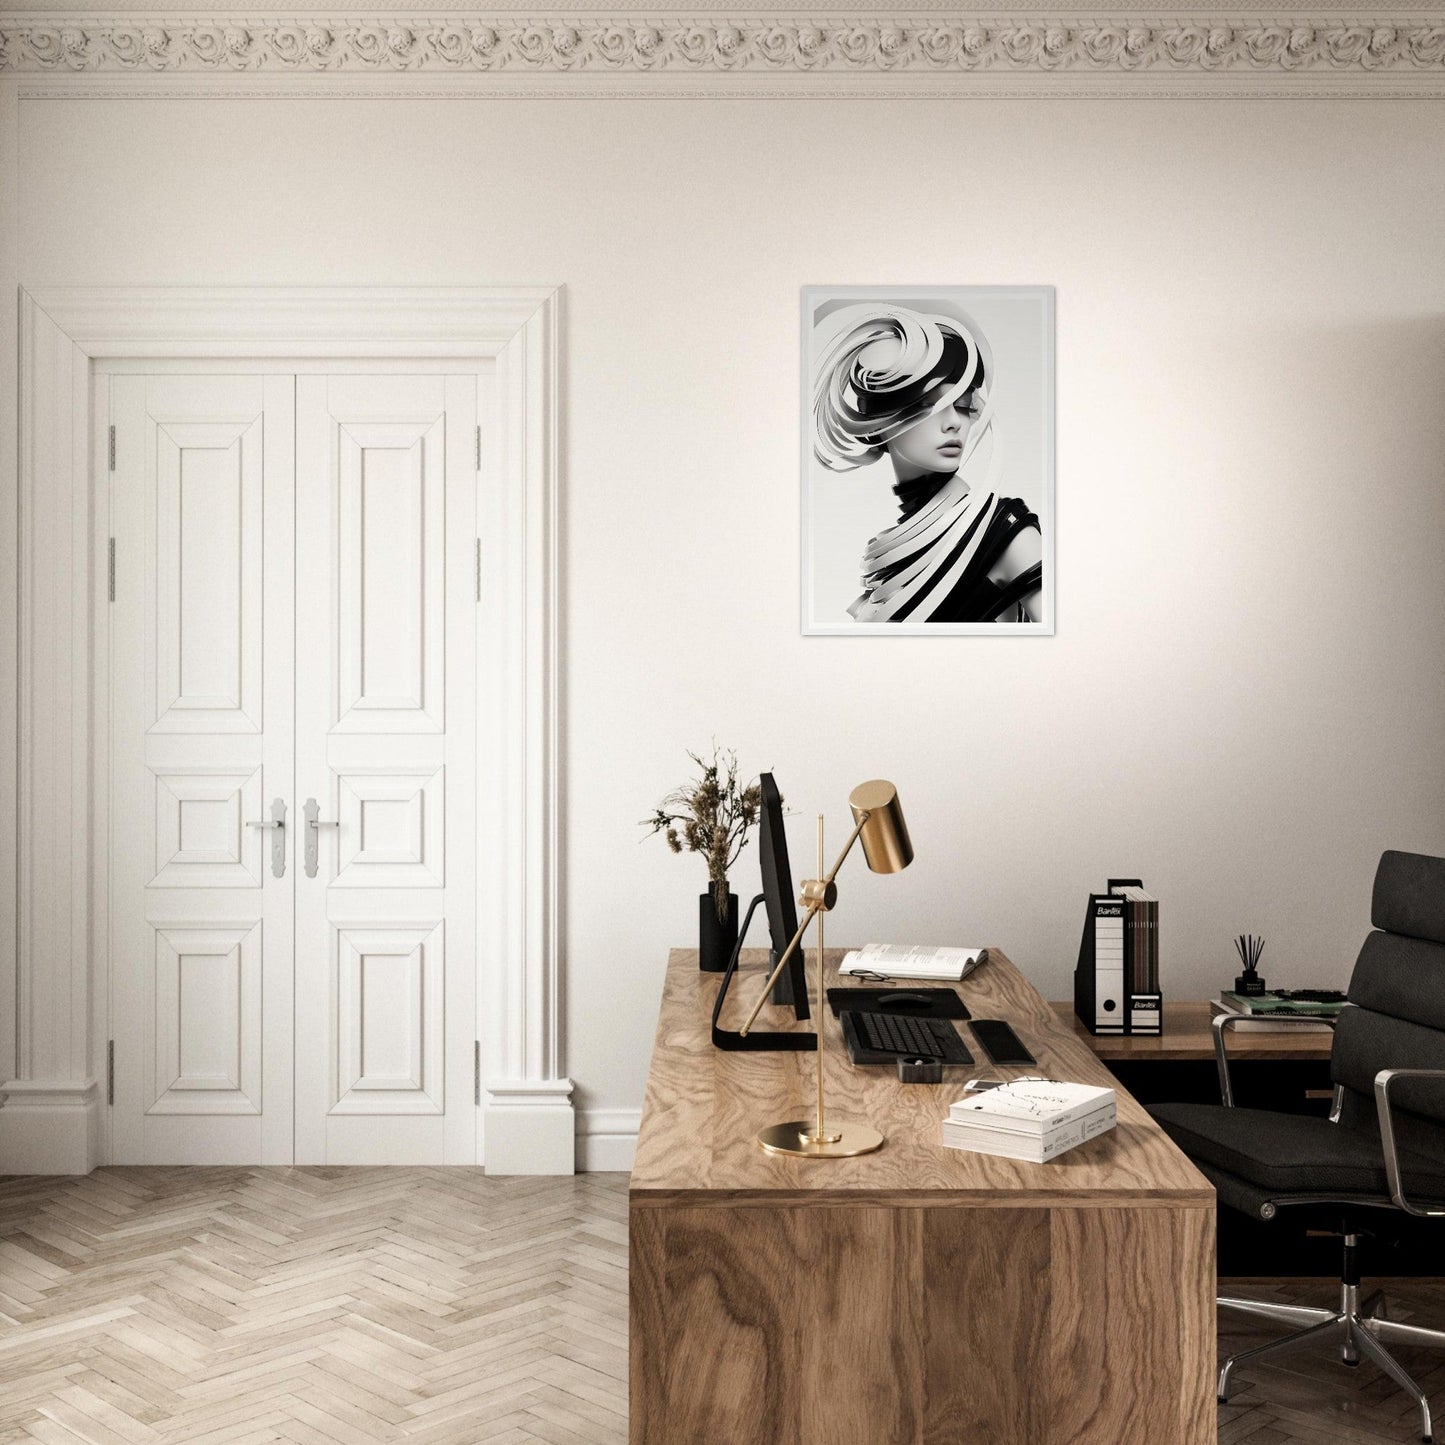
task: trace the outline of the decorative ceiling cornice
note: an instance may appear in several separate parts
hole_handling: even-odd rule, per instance
[[[228,75],[406,74],[449,75],[643,75],[1014,76],[1342,78],[1355,90],[1371,77],[1445,82],[1445,12],[1423,16],[1417,11],[1407,18],[1383,19],[1135,18],[843,14],[802,18],[773,15],[726,19],[711,15],[538,18],[396,13],[351,16],[183,17],[168,13],[0,13],[0,70],[33,74]]]

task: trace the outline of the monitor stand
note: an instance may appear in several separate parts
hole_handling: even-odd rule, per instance
[[[750,903],[735,947],[720,981],[712,1015],[712,1041],[717,1048],[727,1051],[817,1051],[817,1037],[815,1033],[779,1033],[752,1029],[746,1035],[720,1027],[719,1021],[754,912],[764,900],[765,894],[758,894]],[[793,1001],[792,982],[789,978],[790,968],[780,979],[780,984],[788,981],[788,996],[785,1002],[791,1005]],[[778,1002],[777,991],[775,987],[770,1000]],[[772,966],[776,967],[776,954],[771,952]],[[803,986],[806,1001],[806,985],[804,981]]]
[[[770,993],[770,1003],[780,1006],[791,1006],[795,1003],[794,990],[794,970],[790,968],[780,974]],[[769,972],[776,968],[779,955],[777,949],[770,949],[769,958]],[[807,1017],[806,1008],[800,1017]]]

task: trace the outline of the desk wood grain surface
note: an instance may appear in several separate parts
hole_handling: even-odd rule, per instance
[[[731,1195],[764,1195],[770,1203],[835,1196],[839,1202],[971,1203],[1003,1207],[1074,1204],[1091,1208],[1153,1200],[1166,1204],[1213,1203],[1212,1187],[1011,962],[999,951],[958,989],[973,1017],[1006,1019],[1038,1060],[1038,1067],[1003,1069],[990,1065],[965,1024],[961,1031],[978,1064],[946,1071],[943,1085],[904,1085],[884,1067],[855,1067],[849,1060],[836,1018],[827,1013],[824,1055],[826,1105],[831,1115],[871,1123],[886,1136],[882,1150],[856,1159],[821,1161],[765,1155],[753,1139],[769,1123],[811,1116],[814,1097],[813,1053],[737,1053],[715,1050],[710,1037],[711,1010],[721,975],[699,973],[692,950],[671,951],[630,1189],[634,1205],[660,1204],[691,1196],[699,1203],[722,1203]],[[1118,1091],[1118,1128],[1052,1162],[1039,1165],[942,1147],[940,1123],[971,1077],[1013,1077],[1030,1074],[1113,1087]],[[766,951],[746,949],[721,1022],[740,1027],[765,979]],[[759,1016],[758,1028],[812,1031],[785,1010],[768,1005]],[[850,986],[836,971],[844,950],[827,950],[826,986]],[[815,968],[811,951],[808,960],[810,991]]]

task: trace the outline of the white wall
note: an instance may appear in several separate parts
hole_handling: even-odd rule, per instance
[[[1383,847],[1445,852],[1444,671],[1445,523],[1445,109],[1429,101],[1305,100],[135,100],[21,99],[19,269],[22,284],[566,284],[564,587],[567,1065],[583,1108],[617,1129],[640,1103],[666,946],[693,940],[702,867],[642,838],[638,821],[713,736],[777,775],[794,807],[795,872],[806,860],[818,808],[840,838],[850,786],[876,774],[898,781],[918,851],[915,868],[896,878],[847,875],[829,940],[946,941],[1000,945],[1050,997],[1067,997],[1086,895],[1111,873],[1139,874],[1163,899],[1163,977],[1168,996],[1202,998],[1233,974],[1232,933],[1265,933],[1272,981],[1342,983],[1366,928],[1372,866]],[[1057,636],[1050,639],[802,639],[798,613],[798,287],[807,283],[1051,283],[1057,287]]]

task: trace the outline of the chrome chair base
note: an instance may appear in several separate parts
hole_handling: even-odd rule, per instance
[[[1358,1284],[1342,1284],[1340,1309],[1332,1310],[1224,1297],[1217,1298],[1218,1306],[1300,1327],[1287,1336],[1229,1357],[1219,1371],[1217,1397],[1225,1404],[1230,1377],[1235,1368],[1273,1358],[1302,1347],[1329,1342],[1339,1345],[1342,1364],[1356,1366],[1362,1357],[1371,1361],[1417,1403],[1421,1416],[1421,1437],[1424,1442],[1432,1442],[1432,1420],[1427,1396],[1387,1350],[1384,1341],[1445,1348],[1445,1332],[1390,1321],[1383,1292],[1378,1289],[1360,1301]]]

